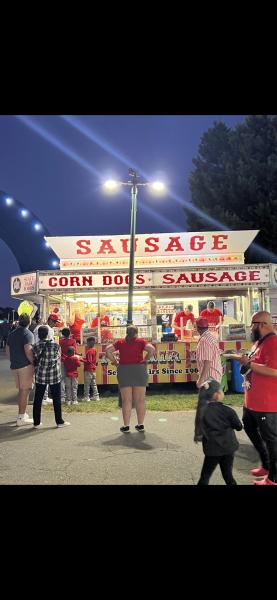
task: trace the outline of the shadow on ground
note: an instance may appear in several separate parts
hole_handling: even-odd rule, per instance
[[[236,453],[236,457],[249,462],[257,461],[257,453],[255,449],[252,445],[244,443],[240,443],[238,451]]]
[[[18,427],[15,421],[11,421],[4,424],[0,424],[0,443],[8,441],[17,441],[28,438],[33,435],[36,436],[51,430],[56,430],[57,428],[56,426],[52,426],[44,427],[40,429],[34,429],[33,425],[29,425]]]
[[[123,434],[114,436],[111,438],[102,438],[94,441],[88,442],[82,442],[78,445],[90,447],[95,446],[107,448],[107,450],[112,449],[116,449],[129,448],[139,450],[153,450],[162,448],[169,449],[178,449],[180,446],[174,444],[168,443],[158,436],[154,434],[143,433],[139,433],[135,433]]]

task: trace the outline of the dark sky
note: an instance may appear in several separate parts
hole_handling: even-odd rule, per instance
[[[175,232],[187,230],[184,209],[184,200],[190,200],[188,179],[202,134],[217,120],[221,120],[231,127],[244,120],[245,116],[226,116],[222,115],[202,116],[104,116],[57,116],[0,116],[0,189],[6,192],[35,213],[53,235],[70,235],[125,234],[130,232],[130,206],[129,191],[120,191],[112,196],[103,194],[101,182],[108,178],[128,180],[128,167],[137,168],[143,176],[152,179],[162,179],[167,185],[168,192],[162,197],[153,197],[148,190],[140,189],[138,197],[137,233]],[[9,279],[11,274],[19,273],[18,265],[9,248],[0,239],[0,306],[17,306],[19,302],[12,302],[9,293]],[[207,230],[213,229],[207,222]],[[34,234],[30,227],[30,236]]]

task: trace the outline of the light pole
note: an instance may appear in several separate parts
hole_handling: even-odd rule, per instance
[[[127,325],[131,325],[133,321],[133,300],[134,278],[134,269],[135,247],[136,223],[137,199],[138,187],[152,186],[150,187],[157,192],[163,192],[165,188],[164,184],[160,182],[138,182],[139,174],[130,167],[128,174],[130,179],[126,182],[120,182],[109,180],[104,184],[105,189],[109,191],[113,191],[120,185],[131,187],[131,213],[130,236],[130,246],[129,269],[128,298],[128,302]]]
[[[130,236],[130,256],[129,263],[128,302],[127,325],[132,324],[133,298],[134,278],[134,264],[135,246],[136,224],[137,198],[137,191],[138,185],[137,178],[138,176],[136,172],[129,168],[129,175],[131,178],[131,213]]]

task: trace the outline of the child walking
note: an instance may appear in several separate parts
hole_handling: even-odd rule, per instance
[[[232,408],[223,403],[224,393],[219,382],[210,379],[206,384],[207,400],[207,404],[204,410],[201,420],[201,430],[203,435],[202,444],[205,457],[199,481],[197,485],[208,485],[211,476],[219,463],[224,482],[228,485],[237,485],[232,473],[234,454],[239,446],[234,430],[240,431],[244,428],[236,413]]]
[[[78,368],[81,364],[79,356],[75,354],[74,346],[69,346],[67,350],[67,356],[64,361],[65,375],[66,400],[68,405],[74,404],[78,404],[77,396],[78,388]]]
[[[84,365],[84,401],[88,402],[91,400],[90,395],[90,389],[92,386],[92,400],[99,401],[99,394],[98,389],[96,383],[96,373],[95,375],[96,367],[96,349],[94,348],[95,342],[95,337],[91,336],[92,337],[87,338],[87,345],[85,348],[85,359],[83,359]]]

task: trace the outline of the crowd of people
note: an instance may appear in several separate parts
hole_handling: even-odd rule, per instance
[[[233,473],[233,462],[238,443],[235,433],[243,428],[260,457],[261,465],[251,470],[255,485],[277,485],[277,338],[270,313],[266,311],[259,311],[252,316],[251,327],[251,337],[254,345],[249,355],[245,354],[234,355],[234,360],[239,360],[244,378],[245,396],[242,423],[233,409],[224,403],[224,393],[221,387],[222,370],[218,340],[209,332],[209,319],[202,315],[194,321],[199,337],[196,353],[198,372],[197,386],[199,393],[195,421],[194,442],[202,442],[204,460],[198,485],[208,485],[213,472],[219,464],[226,485],[236,485]],[[18,392],[18,409],[17,426],[33,424],[34,428],[41,427],[41,404],[48,385],[52,396],[56,427],[71,425],[62,418],[62,398],[69,404],[77,404],[78,369],[83,361],[84,367],[84,401],[89,401],[92,388],[92,400],[99,401],[99,395],[95,377],[96,361],[95,336],[88,337],[84,358],[77,353],[76,339],[66,327],[61,330],[62,336],[58,343],[54,340],[52,315],[46,325],[39,325],[30,331],[30,317],[23,313],[19,318],[18,325],[8,336],[7,349]],[[122,400],[123,425],[119,430],[124,434],[130,433],[130,422],[132,406],[136,408],[137,420],[136,431],[144,433],[145,405],[145,396],[148,378],[147,363],[155,352],[154,346],[138,336],[138,328],[130,324],[126,331],[126,337],[109,344],[106,349],[106,356],[117,369],[117,378]],[[32,420],[27,413],[28,398],[35,379],[35,391]],[[186,310],[191,313],[189,305]],[[215,308],[209,307],[212,313]]]
[[[196,384],[199,389],[199,394],[196,414],[194,439],[196,443],[202,440],[203,450],[205,457],[198,485],[207,485],[215,468],[219,464],[226,485],[237,485],[232,473],[234,454],[238,446],[234,430],[240,431],[243,427],[246,433],[260,457],[261,465],[251,470],[251,474],[256,478],[253,483],[257,485],[277,485],[277,338],[270,313],[266,311],[260,311],[253,314],[251,322],[251,338],[254,344],[250,354],[234,355],[234,360],[238,360],[241,365],[241,372],[244,377],[245,398],[244,402],[242,423],[234,410],[222,403],[224,396],[220,383],[221,379],[220,350],[215,338],[208,331],[208,321],[201,317],[195,321],[200,336],[197,346],[196,356],[199,373],[198,379]]]
[[[46,324],[32,323],[29,316],[23,313],[9,335],[7,341],[7,353],[10,359],[10,367],[13,372],[18,393],[18,414],[16,425],[19,426],[33,424],[34,428],[42,427],[41,418],[41,406],[43,402],[48,401],[48,389],[51,393],[55,419],[57,427],[63,427],[71,424],[63,419],[61,406],[63,401],[69,405],[78,403],[77,397],[78,385],[78,369],[82,362],[84,365],[85,381],[84,391],[85,395],[84,401],[90,401],[90,390],[92,386],[92,399],[99,401],[99,396],[95,376],[96,362],[95,337],[88,338],[84,358],[77,353],[76,339],[72,336],[69,328],[62,328],[59,343],[55,341],[53,328],[56,323],[55,315],[49,315],[48,319]],[[33,419],[26,413],[30,392],[35,387],[33,406]]]

